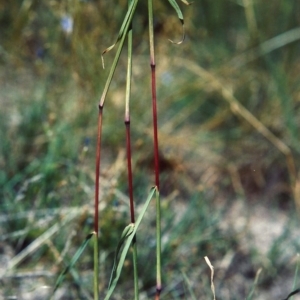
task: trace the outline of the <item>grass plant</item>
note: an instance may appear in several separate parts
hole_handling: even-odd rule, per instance
[[[66,271],[73,266],[78,259],[86,246],[88,240],[94,235],[94,299],[99,299],[99,249],[98,245],[99,233],[99,186],[101,155],[101,146],[103,115],[104,103],[117,66],[126,37],[128,37],[128,51],[127,80],[125,98],[125,114],[126,140],[128,180],[128,185],[130,205],[130,216],[131,224],[124,229],[122,236],[116,251],[116,255],[114,265],[107,295],[105,299],[109,299],[115,287],[121,272],[126,255],[128,251],[128,245],[132,244],[133,251],[134,289],[135,299],[139,299],[138,275],[137,270],[137,249],[135,232],[141,219],[136,223],[135,222],[132,179],[131,156],[130,127],[130,120],[129,105],[131,90],[132,58],[132,21],[138,1],[134,0],[128,2],[128,9],[117,38],[117,42],[105,50],[102,55],[113,49],[119,41],[119,45],[102,94],[98,107],[99,111],[98,116],[98,125],[95,178],[95,194],[94,233],[89,235],[72,260],[69,267],[65,270],[59,278],[56,285],[60,284]],[[157,108],[156,85],[156,81],[154,45],[153,5],[152,0],[148,0],[149,35],[150,55],[151,77],[152,104],[153,118],[154,164],[156,195],[156,294],[155,299],[160,299],[160,295],[162,287],[161,270],[161,214],[159,190],[159,158]],[[169,0],[170,3],[176,11],[183,25],[183,17],[180,9],[175,0]],[[132,241],[125,244],[118,266],[116,266],[120,249],[127,240]],[[151,195],[148,199],[148,204],[152,197]],[[104,61],[102,56],[103,67],[104,69]],[[186,5],[190,3],[183,1]],[[131,239],[128,238],[133,235]]]
[[[299,3],[295,0],[274,0],[271,7],[265,3],[253,1],[197,1],[186,11],[184,24],[179,7],[171,0],[175,13],[167,14],[169,2],[149,2],[121,0],[117,3],[101,1],[14,1],[1,2],[0,70],[0,186],[0,299],[48,297],[55,287],[54,299],[139,299],[211,299],[210,274],[203,257],[208,256],[214,266],[215,299],[289,299],[297,297],[298,287],[296,255],[299,251],[297,208],[299,204],[299,156],[297,130],[299,126],[299,56]],[[105,55],[105,70],[102,69],[101,49],[105,49],[120,26],[115,48],[106,48],[117,53]],[[68,33],[61,28],[61,20],[66,17],[73,19],[73,27]],[[184,26],[185,43],[178,47],[172,46],[167,40],[180,43],[180,20]],[[97,115],[91,103],[96,103],[102,91]],[[117,125],[124,113],[125,130]],[[145,103],[146,98],[153,99],[152,111]],[[94,135],[98,116],[98,141]],[[149,197],[144,196],[153,184]],[[128,255],[132,246],[132,258]]]

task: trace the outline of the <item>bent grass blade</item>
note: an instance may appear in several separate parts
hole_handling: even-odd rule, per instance
[[[179,6],[176,1],[177,0],[168,0],[171,5],[175,10],[180,21],[182,25],[182,39],[178,42],[174,42],[173,40],[169,39],[170,42],[174,44],[180,44],[184,41],[185,37],[185,35],[184,20],[182,12]],[[193,4],[185,0],[181,0],[184,4],[189,5]]]
[[[117,247],[113,269],[107,294],[104,300],[109,300],[116,286],[120,276],[124,263],[127,254],[141,222],[149,205],[151,200],[153,197],[155,192],[157,192],[157,188],[153,187],[150,192],[142,210],[135,224],[130,224],[125,228],[123,232],[119,243]],[[123,245],[123,248],[121,252],[120,251]]]
[[[132,223],[125,227],[125,228],[122,233],[121,238],[118,244],[115,255],[114,259],[114,263],[111,276],[110,278],[109,287],[110,288],[112,284],[113,280],[116,276],[117,268],[118,267],[117,263],[120,252],[120,251],[126,240],[133,232],[134,228],[134,224]]]

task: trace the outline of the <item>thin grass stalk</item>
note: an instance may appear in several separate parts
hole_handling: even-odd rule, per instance
[[[152,100],[153,122],[153,130],[154,148],[154,152],[155,174],[155,185],[157,186],[158,192],[160,187],[159,176],[159,152],[158,141],[157,118],[157,108],[156,85],[156,67],[155,60],[154,41],[154,37],[153,14],[153,5],[152,0],[148,0],[149,26],[149,34],[150,52],[150,56],[151,78],[151,82]]]
[[[98,235],[95,231],[94,238],[94,274],[93,278],[94,282],[94,300],[98,300],[99,298],[99,259],[98,261],[99,255],[98,237]]]
[[[161,210],[160,195],[158,189],[156,192],[156,250],[157,248],[156,255],[156,276],[157,278],[156,295],[155,299],[160,299],[160,295],[162,287],[161,270]]]
[[[132,29],[130,26],[128,33],[128,50],[127,73],[126,90],[125,105],[125,115],[126,137],[127,160],[128,179],[128,183],[130,203],[130,209],[131,223],[135,223],[134,205],[133,196],[132,172],[131,160],[131,156],[130,123],[130,110],[129,105],[131,93],[131,88],[132,66]]]
[[[97,144],[96,154],[96,158],[95,181],[95,192],[94,215],[94,230],[95,234],[94,247],[94,299],[97,300],[99,299],[99,264],[98,260],[99,256],[99,249],[98,245],[99,235],[99,186],[100,172],[101,150],[102,125],[103,115],[103,108],[99,104],[98,121]]]
[[[130,213],[131,223],[135,223],[134,199],[133,194],[132,166],[131,161],[131,148],[130,117],[130,110],[129,106],[131,91],[132,66],[132,25],[131,25],[128,32],[128,50],[127,73],[126,95],[125,104],[125,116],[126,138],[127,162],[128,181],[128,185],[130,204]],[[132,242],[133,260],[134,282],[134,290],[135,300],[139,299],[138,277],[137,258],[137,252],[136,237],[134,237]]]
[[[131,156],[131,147],[130,128],[130,120],[126,115],[125,119],[126,133],[126,139],[127,157],[127,161],[128,181],[129,196],[130,202],[130,213],[131,223],[135,223],[134,201],[133,196],[133,190],[132,175]]]
[[[159,300],[162,288],[161,271],[161,210],[161,206],[159,192],[160,185],[159,178],[159,152],[158,141],[157,118],[157,108],[156,85],[156,66],[155,62],[154,39],[153,12],[153,4],[152,0],[148,0],[148,9],[149,31],[150,57],[151,77],[152,104],[153,118],[153,128],[154,150],[155,179],[156,189],[157,187],[156,196],[156,265],[156,294],[155,299]]]
[[[94,210],[95,208],[94,217],[94,228],[96,239],[94,249],[94,272],[95,276],[94,281],[94,299],[97,300],[99,299],[99,264],[98,260],[99,254],[98,242],[99,238],[99,216],[98,212],[99,208],[99,187],[100,183],[99,180],[100,176],[101,148],[102,127],[103,113],[104,104],[108,90],[118,62],[124,43],[128,31],[131,25],[131,21],[137,5],[138,0],[134,0],[133,7],[125,25],[123,34],[122,34],[118,48],[111,68],[102,94],[99,102],[98,109],[98,121],[97,144],[96,154],[95,187],[95,197]],[[105,50],[104,53],[108,51],[109,50]]]

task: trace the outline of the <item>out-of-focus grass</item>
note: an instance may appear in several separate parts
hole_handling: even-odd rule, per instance
[[[253,1],[257,33],[253,35],[246,20],[244,2],[218,1],[196,1],[192,7],[185,10],[187,36],[184,44],[178,47],[167,42],[168,38],[175,40],[180,38],[180,24],[165,4],[157,3],[155,26],[156,38],[162,181],[161,193],[163,197],[163,252],[165,299],[178,299],[189,293],[181,272],[187,274],[197,297],[210,297],[209,271],[203,259],[206,254],[220,271],[215,280],[220,299],[240,299],[248,294],[258,268],[263,267],[258,292],[282,283],[280,279],[294,273],[293,258],[299,250],[299,244],[293,235],[298,222],[291,211],[294,207],[286,160],[281,153],[240,116],[233,113],[222,92],[214,88],[208,79],[198,77],[183,63],[179,63],[179,57],[201,66],[208,71],[235,95],[236,99],[290,148],[296,163],[299,168],[299,139],[297,135],[299,124],[299,41],[283,45],[275,50],[250,62],[236,59],[252,47],[258,47],[263,42],[298,26],[300,16],[299,1],[273,1],[271,5]],[[114,42],[128,1],[85,1],[75,3],[54,1],[42,2],[26,0],[1,3],[0,26],[0,59],[1,63],[0,120],[1,247],[3,247],[3,259],[7,262],[27,248],[52,226],[63,223],[69,215],[69,221],[31,253],[1,280],[1,292],[6,296],[34,291],[37,286],[23,286],[17,278],[26,270],[28,282],[40,269],[50,271],[41,275],[40,285],[53,284],[55,275],[67,263],[77,247],[91,229],[91,213],[94,184],[94,162],[97,104],[107,71],[102,69],[100,52]],[[100,249],[102,293],[108,280],[115,246],[127,219],[126,173],[124,152],[125,138],[123,125],[125,76],[125,59],[121,58],[105,109],[104,124],[104,159],[102,200]],[[138,9],[139,14],[133,23],[136,36],[134,41],[133,94],[131,110],[135,196],[139,207],[146,189],[152,185],[152,165],[153,161],[150,124],[151,120],[149,82],[149,66],[145,6],[142,2]],[[249,237],[246,229],[238,234],[233,228],[225,230],[222,221],[235,203],[236,198],[243,199],[246,210],[260,201],[271,208],[278,207],[290,215],[291,222],[284,223],[282,231],[270,244],[268,252],[263,256],[246,242]],[[138,238],[140,258],[143,269],[141,276],[142,295],[150,295],[154,280],[151,273],[154,238],[147,229],[155,220],[149,217]],[[91,248],[76,268],[82,279],[71,288],[71,299],[86,297],[92,289]],[[116,294],[129,299],[131,286],[124,276]],[[63,33],[60,23],[63,17],[72,17],[74,25],[72,34]],[[107,67],[112,62],[109,54],[104,57]],[[131,261],[125,270],[129,275]],[[70,277],[67,284],[77,281]],[[117,231],[110,232],[112,225]]]

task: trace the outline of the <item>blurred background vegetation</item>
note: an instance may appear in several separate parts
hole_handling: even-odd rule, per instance
[[[253,299],[283,298],[293,287],[299,252],[297,202],[300,198],[298,170],[299,166],[300,82],[300,2],[296,0],[274,0],[270,2],[251,0],[196,0],[191,6],[183,8],[185,18],[186,40],[179,46],[169,43],[168,39],[178,41],[181,37],[180,22],[167,1],[155,1],[155,33],[157,69],[163,208],[163,244],[164,284],[163,299],[192,299],[191,288],[198,299],[211,299],[209,270],[203,258],[206,254],[216,269],[215,285],[218,299],[245,299],[252,289],[257,271],[262,268]],[[52,286],[58,273],[67,263],[78,246],[92,229],[97,104],[113,57],[112,52],[105,56],[106,69],[102,69],[101,52],[114,42],[126,10],[127,1],[31,0],[0,1],[0,186],[0,251],[1,263],[0,294],[3,299],[45,299],[46,287]],[[124,226],[129,222],[126,178],[124,112],[124,96],[126,72],[126,48],[119,63],[104,111],[103,164],[101,177],[102,194],[100,218],[101,280],[103,294],[107,285],[115,247]],[[134,33],[133,87],[131,106],[135,198],[139,209],[153,183],[150,78],[146,1],[140,1],[133,23]],[[141,299],[152,298],[155,273],[152,267],[154,258],[154,232],[149,230],[156,220],[151,209],[138,237],[141,275]],[[92,273],[92,249],[88,249],[62,288],[57,293],[57,299],[91,299]],[[132,299],[130,259],[114,299]]]

